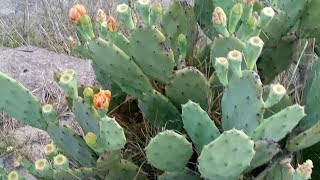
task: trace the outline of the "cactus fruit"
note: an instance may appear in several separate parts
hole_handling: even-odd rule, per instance
[[[131,52],[134,58],[133,59],[135,63],[139,66],[142,71],[150,77],[161,82],[167,83],[171,78],[175,63],[173,58],[173,54],[171,50],[166,48],[164,44],[165,40],[164,35],[154,26],[150,28],[137,29],[132,32],[130,42]],[[157,37],[160,36],[160,38]]]
[[[286,89],[281,85],[279,84],[275,84],[271,86],[268,98],[266,100],[264,103],[264,108],[269,108],[276,104],[280,102],[280,101],[286,93]]]
[[[158,128],[164,127],[168,129],[176,129],[178,130],[182,128],[182,122],[180,114],[177,108],[164,96],[160,93],[154,90],[153,94],[145,94],[143,98],[144,99],[139,100],[138,103],[139,108],[142,112],[143,114],[149,122],[153,127]]]
[[[243,5],[242,7],[241,3],[236,3],[233,7],[230,12],[228,23],[228,29],[231,34],[233,34],[235,31],[239,23],[242,16],[243,10]]]
[[[53,169],[50,163],[45,159],[38,159],[35,163],[35,171],[37,171],[39,175],[46,179],[47,177],[48,179],[51,178],[53,175]]]
[[[193,142],[198,152],[202,151],[203,146],[209,143],[215,139],[220,135],[220,133],[218,129],[207,113],[197,104],[189,100],[188,103],[182,105],[182,116],[184,127],[184,128]]]
[[[236,50],[233,50],[228,53],[227,57],[229,64],[231,71],[232,69],[233,74],[239,78],[242,78],[242,72],[241,68],[242,62],[242,56],[241,52]]]
[[[246,47],[244,51],[245,55],[245,59],[247,66],[248,69],[251,70],[253,69],[256,64],[257,60],[261,53],[264,45],[264,42],[258,37],[251,37],[248,41]]]
[[[165,130],[165,131],[158,133],[157,136],[151,139],[147,147],[145,148],[147,157],[149,163],[155,167],[164,171],[170,171],[174,172],[182,170],[186,165],[191,157],[192,153],[192,146],[190,142],[188,142],[186,138],[181,135],[176,133],[172,130]]]
[[[54,107],[50,104],[45,104],[47,105],[42,106],[42,112],[43,118],[48,122],[55,123],[59,122],[57,120],[57,113]]]
[[[53,159],[58,153],[58,148],[52,143],[48,144],[44,147],[44,152],[47,157],[51,159]]]
[[[203,109],[207,109],[208,107],[209,102],[211,94],[210,93],[210,87],[208,82],[204,75],[198,70],[195,68],[191,67],[187,67],[187,68],[182,69],[175,72],[169,84],[166,85],[165,89],[166,95],[174,105],[180,109],[182,104],[184,104],[188,102],[188,100],[192,100],[192,101],[200,104],[200,105]]]
[[[53,161],[54,163],[54,168],[57,170],[63,170],[61,171],[68,169],[69,167],[69,161],[64,155],[60,154],[56,155],[58,156],[55,156]]]
[[[45,130],[47,127],[47,122],[42,118],[40,102],[19,82],[13,79],[0,71],[0,82],[1,86],[6,88],[0,88],[0,109],[6,112],[10,116],[27,124],[40,129]]]
[[[244,77],[240,78],[232,76],[228,83],[228,86],[226,86],[221,102],[222,114],[222,126],[224,130],[228,130],[234,128],[239,129],[243,129],[247,135],[251,135],[258,126],[262,121],[264,109],[263,107],[262,92],[262,85],[259,76],[253,71],[245,70],[242,72]],[[238,95],[241,94],[241,96]]]
[[[252,138],[252,139],[257,140],[264,139],[278,141],[282,139],[288,134],[292,131],[292,130],[306,114],[304,112],[304,107],[303,107],[296,104],[291,106],[287,107],[278,113],[268,118],[263,120],[263,121],[257,128],[253,133]]]
[[[132,12],[131,8],[127,5],[125,4],[121,4],[117,6],[117,12],[119,20],[131,31],[135,29],[135,25],[133,21]]]
[[[206,145],[204,147],[198,159],[199,166],[199,170],[203,178],[210,179],[237,179],[241,174],[249,165],[255,154],[254,147],[254,143],[243,131],[239,131],[235,129],[230,130],[226,131],[213,141]],[[213,172],[212,167],[215,167]]]
[[[110,118],[106,116],[105,117],[101,119],[99,123],[100,129],[100,134],[104,148],[105,151],[113,151],[118,150],[124,148],[125,142],[126,144],[126,139],[123,128],[116,122],[115,118]]]
[[[218,57],[220,58],[216,58],[215,65],[216,74],[220,81],[223,86],[228,86],[228,77],[229,63],[227,59],[223,57]]]
[[[12,171],[7,175],[7,179],[10,180],[25,180],[25,178],[20,175],[17,171]],[[4,179],[5,179],[5,177],[1,177]]]

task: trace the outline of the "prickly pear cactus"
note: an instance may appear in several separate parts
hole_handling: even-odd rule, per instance
[[[199,157],[199,170],[203,178],[210,179],[237,179],[241,174],[249,165],[255,154],[254,147],[254,143],[244,132],[233,129],[232,130],[226,131],[222,134],[216,139],[205,146],[204,147]],[[221,156],[222,152],[228,156]],[[214,171],[212,171],[212,167],[216,167]]]

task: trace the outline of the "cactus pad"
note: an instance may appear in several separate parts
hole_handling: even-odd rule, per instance
[[[146,148],[146,152],[147,158],[149,163],[155,167],[164,171],[173,171],[173,172],[182,170],[187,164],[193,152],[191,143],[186,140],[186,138],[179,134],[178,134],[171,130],[167,130],[162,132],[161,132],[155,137],[151,140]]]
[[[167,84],[165,88],[167,97],[178,107],[180,108],[182,104],[184,104],[188,102],[188,100],[192,100],[192,101],[200,104],[200,105],[203,109],[207,109],[210,97],[210,89],[209,84],[207,80],[201,72],[195,68],[191,67],[187,67],[187,68],[182,69],[175,72],[174,76],[170,82],[171,83]]]
[[[309,1],[307,6],[302,16],[299,28],[300,28],[299,31],[300,35],[305,38],[320,37],[320,30],[319,32],[320,27],[319,23],[315,23],[315,17],[319,17],[320,15],[319,9],[320,5],[320,1],[316,0],[313,0]]]
[[[320,96],[320,88],[319,84],[320,80],[320,61],[318,60],[314,62],[312,71],[310,72],[308,81],[304,94],[304,98],[303,100],[305,105],[305,109],[307,116],[302,119],[299,125],[299,130],[302,131],[306,130],[311,127],[318,122],[320,122],[320,112],[318,106],[319,108]]]
[[[118,124],[114,118],[110,118],[106,116],[99,121],[100,129],[100,135],[103,142],[103,146],[104,146],[106,151],[111,151],[123,149],[126,142],[126,139],[123,128]]]
[[[186,168],[182,171],[176,172],[165,172],[159,176],[158,175],[158,180],[201,180],[201,177],[199,175],[192,171]]]
[[[164,36],[161,34],[161,38],[158,37],[160,32],[155,27],[149,28],[137,29],[131,34],[131,38],[130,42],[131,52],[137,65],[140,67],[143,72],[152,78],[159,81],[164,82],[168,82],[172,75],[173,70],[174,66],[174,61],[172,57],[173,55],[171,50],[166,48],[164,44],[165,38],[163,39]]]
[[[252,169],[256,168],[272,160],[273,157],[280,151],[280,147],[278,143],[273,141],[263,140],[259,140],[261,141],[256,141],[255,144],[254,149],[256,153],[250,164],[250,167],[248,168]]]
[[[252,139],[257,140],[264,139],[278,141],[285,137],[286,135],[292,131],[292,130],[306,114],[304,113],[304,109],[303,107],[296,104],[291,106],[287,107],[278,113],[264,120],[254,132],[252,136],[251,135]]]
[[[226,58],[229,52],[233,50],[237,50],[238,51],[243,52],[245,48],[245,43],[235,37],[231,37],[225,38],[227,37],[223,37],[221,38],[216,38],[213,42],[211,47],[210,58],[212,62],[213,66],[215,63],[215,59],[219,57],[224,57]],[[247,66],[243,60],[242,66],[245,67]]]
[[[167,42],[168,46],[172,49],[175,55],[175,59],[177,63],[179,52],[178,38],[180,34],[184,34],[187,38],[187,58],[192,56],[195,39],[197,38],[197,30],[198,30],[195,12],[194,12],[192,7],[185,2],[173,1],[170,6],[168,10],[164,13],[161,20],[161,24],[162,30],[164,34],[167,38]]]
[[[226,131],[222,134],[216,139],[204,147],[198,159],[199,166],[199,170],[203,178],[210,179],[220,179],[222,180],[237,179],[241,174],[249,165],[255,154],[254,147],[254,143],[243,131],[239,131],[235,129],[231,129],[233,130]]]
[[[140,169],[140,168],[131,162],[126,160],[121,159],[119,163],[115,164],[112,168],[110,168],[105,178],[105,180],[126,180],[130,179],[141,180],[146,180],[146,178],[144,174]]]
[[[294,168],[291,166],[290,162],[287,161],[287,159],[285,159],[279,162],[275,165],[272,168],[267,174],[265,178],[265,180],[273,180],[277,179],[288,180],[292,180],[294,172],[295,172]]]
[[[58,125],[59,124],[51,124],[51,122],[48,126],[47,131],[50,136],[52,139],[59,147],[63,152],[64,153],[70,157],[71,157],[82,165],[87,167],[91,167],[95,166],[97,158],[97,157],[93,150],[90,149],[85,142],[82,137],[74,133],[69,129]]]
[[[319,142],[320,142],[320,122],[319,122],[313,126],[309,129],[305,131],[294,137],[288,141],[287,140],[287,145],[286,147],[288,150],[293,152],[301,150],[311,146]]]
[[[101,69],[109,74],[111,79],[120,86],[123,91],[137,98],[142,98],[144,93],[151,93],[153,88],[148,78],[144,75],[140,69],[129,57],[129,56],[116,46],[115,45],[101,39],[97,39],[99,40],[89,42],[89,49],[93,52],[93,59],[97,65],[101,67]],[[107,58],[105,58],[107,54]]]
[[[220,135],[220,133],[218,129],[214,123],[210,118],[206,111],[205,111],[197,104],[191,101],[187,101],[189,102],[183,105],[182,106],[182,117],[184,125],[184,128],[195,145],[199,153],[200,152],[202,151],[203,146],[209,143],[215,139]]]
[[[262,120],[264,111],[262,97],[262,86],[258,73],[257,75],[254,71],[244,70],[242,78],[237,78],[236,76],[232,76],[222,98],[221,102],[222,114],[222,126],[224,130],[228,130],[234,128],[239,129],[243,129],[246,134],[251,135],[252,133],[258,126]]]
[[[276,45],[265,47],[262,52],[257,62],[257,66],[261,79],[264,84],[267,84],[273,81],[275,77],[288,68],[293,61],[294,60],[293,55],[293,54],[296,49],[296,43],[287,41],[281,41],[276,44]]]
[[[80,125],[85,135],[86,134],[89,132],[92,132],[98,136],[99,134],[99,122],[100,118],[98,113],[91,105],[91,107],[80,97],[77,98],[79,99],[73,100],[73,112],[75,116],[77,121]]]
[[[57,180],[74,180],[85,179],[93,177],[104,174],[102,173],[97,171],[96,169],[92,168],[79,168],[81,169],[76,169],[72,170],[70,169],[63,171],[54,171],[53,176],[54,179]]]
[[[43,118],[41,112],[41,106],[40,102],[36,98],[36,97],[31,94],[31,92],[26,89],[21,83],[1,72],[0,73],[0,82],[1,86],[0,91],[0,110],[2,110],[12,117],[27,124],[40,129],[45,130],[47,126],[47,122]]]
[[[165,128],[172,129],[178,129],[182,128],[182,122],[180,114],[177,108],[164,96],[160,93],[154,90],[153,94],[144,94],[146,95],[142,98],[144,99],[139,100],[138,105],[143,114],[149,122],[152,125],[156,128],[167,127]]]
[[[213,25],[212,20],[212,14],[215,8],[214,4],[213,4],[212,0],[196,0],[195,3],[194,7],[198,23],[205,34],[212,40],[217,33]]]

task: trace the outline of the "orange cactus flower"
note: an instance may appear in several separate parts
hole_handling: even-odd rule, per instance
[[[111,92],[108,90],[100,90],[100,92],[94,95],[94,99],[93,102],[95,108],[103,109],[107,109],[109,106],[110,101],[111,97]]]
[[[107,30],[110,32],[117,32],[118,30],[118,25],[117,21],[114,17],[110,16],[109,18],[108,16],[107,23]]]
[[[69,11],[69,17],[70,19],[78,24],[79,24],[80,20],[81,17],[87,14],[86,10],[84,6],[80,4],[77,4],[73,6]]]

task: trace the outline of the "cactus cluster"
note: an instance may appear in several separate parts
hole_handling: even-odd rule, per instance
[[[318,37],[317,26],[310,21],[319,13],[313,6],[320,7],[316,0],[286,0],[267,3],[251,0],[196,0],[194,5],[174,0],[165,12],[159,4],[151,4],[149,0],[138,0],[135,4],[136,9],[126,4],[118,4],[117,9],[117,17],[107,17],[102,10],[98,11],[95,24],[93,23],[82,5],[77,4],[70,10],[69,17],[75,23],[79,41],[73,41],[74,50],[91,61],[97,79],[104,90],[98,92],[91,88],[82,89],[77,87],[76,72],[69,70],[55,74],[54,78],[67,95],[73,112],[83,131],[83,136],[79,136],[67,128],[59,125],[54,108],[50,105],[41,106],[37,99],[18,82],[0,72],[0,83],[3,88],[0,89],[0,108],[11,116],[30,125],[47,131],[54,143],[45,147],[45,151],[49,158],[39,160],[34,164],[22,158],[22,163],[35,177],[51,179],[72,179],[71,174],[75,174],[81,178],[92,177],[108,179],[146,179],[146,174],[138,166],[122,157],[121,150],[125,148],[126,140],[123,128],[118,124],[117,120],[106,115],[114,103],[119,104],[127,95],[137,99],[139,109],[150,125],[160,131],[155,137],[151,138],[145,148],[145,152],[148,163],[159,170],[157,174],[159,179],[210,179],[219,180],[254,179],[310,179],[313,168],[317,161],[306,160],[304,164],[295,163],[297,153],[320,142],[320,123],[318,118],[319,92],[319,77],[320,65],[316,63],[309,79],[304,102],[300,105],[291,102],[285,88],[280,84],[275,82],[274,78],[291,64],[293,55],[303,38]],[[199,53],[195,51],[197,37],[201,30],[212,41]],[[82,168],[76,169],[69,168],[67,156],[79,163]],[[221,118],[212,120],[212,113],[220,114]],[[319,175],[318,170],[314,170],[315,177]],[[94,24],[99,35],[95,35]],[[55,150],[54,145],[58,146],[60,150]],[[221,99],[216,93],[222,94]],[[19,107],[15,108],[19,100]]]

